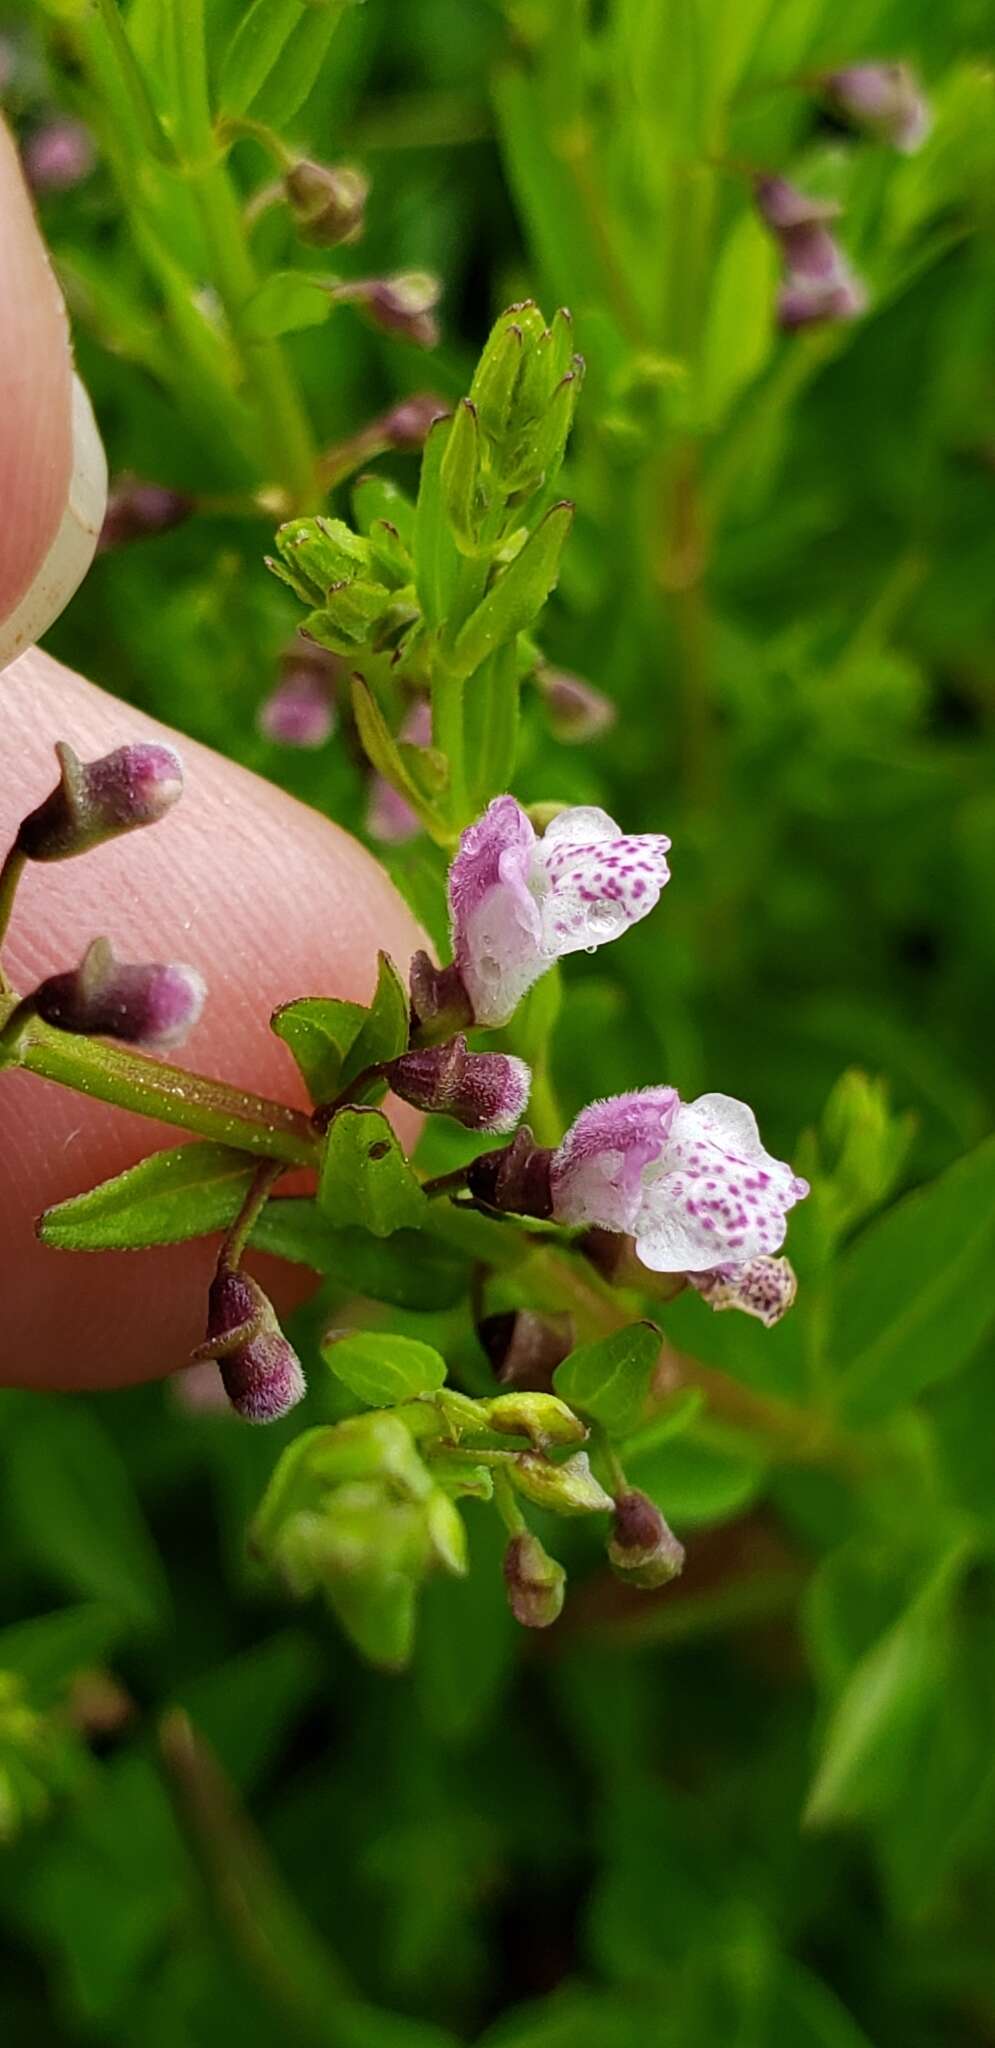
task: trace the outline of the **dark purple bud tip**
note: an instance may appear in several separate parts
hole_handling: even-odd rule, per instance
[[[349,281],[336,287],[332,295],[340,301],[354,303],[382,332],[408,340],[421,347],[433,348],[439,340],[439,328],[434,311],[441,295],[441,281],[429,273],[411,272],[389,277]]]
[[[581,678],[568,673],[549,668],[540,668],[537,679],[545,701],[550,726],[555,738],[567,744],[583,744],[597,737],[612,727],[617,715],[616,707],[606,695]]]
[[[473,1195],[493,1207],[514,1213],[546,1219],[553,1213],[550,1170],[553,1153],[551,1149],[538,1146],[530,1129],[523,1125],[507,1147],[480,1156],[467,1171],[467,1185]]]
[[[550,1626],[558,1619],[564,1603],[566,1575],[562,1566],[548,1555],[536,1537],[526,1531],[513,1537],[506,1550],[503,1567],[509,1602],[514,1619],[524,1627],[539,1629]]]
[[[183,793],[183,770],[179,754],[168,744],[136,741],[90,763],[82,763],[67,742],[56,745],[62,780],[46,799],[21,822],[16,845],[30,860],[45,861],[72,857],[125,832],[159,821]]]
[[[394,1092],[426,1113],[446,1113],[469,1129],[495,1133],[511,1131],[525,1111],[531,1084],[531,1071],[523,1060],[504,1054],[473,1054],[468,1051],[465,1038],[459,1035],[446,1044],[407,1053],[390,1063],[384,1071]]]
[[[478,1328],[479,1339],[502,1386],[547,1393],[551,1392],[555,1369],[568,1356],[574,1345],[574,1330],[571,1315],[564,1313],[541,1314],[521,1308],[483,1318]]]
[[[301,1400],[307,1388],[299,1359],[282,1332],[267,1296],[247,1273],[222,1267],[213,1281],[209,1295],[207,1342],[198,1355],[217,1357],[226,1394],[237,1413],[247,1421],[265,1423],[280,1419]]]
[[[413,1021],[423,1037],[438,1041],[449,1038],[463,1027],[474,1022],[470,1000],[458,969],[453,965],[438,969],[425,951],[419,950],[412,958],[410,970],[410,991]]]
[[[159,1051],[182,1043],[198,1020],[206,998],[206,984],[197,969],[177,963],[127,963],[117,961],[108,940],[99,938],[92,943],[77,969],[50,977],[39,986],[32,999],[37,1014],[47,1023],[75,1034],[110,1037]]]
[[[615,1504],[613,1532],[608,1545],[608,1558],[614,1570],[641,1589],[652,1589],[665,1585],[681,1573],[685,1559],[684,1548],[675,1537],[660,1512],[647,1496],[636,1490],[620,1495]]]
[[[355,241],[362,234],[369,181],[361,171],[349,165],[328,166],[303,158],[287,172],[284,179],[284,190],[302,240],[316,246],[330,247]]]
[[[126,475],[115,480],[109,492],[104,519],[98,543],[98,553],[102,553],[128,542],[165,532],[185,522],[194,509],[194,501],[190,496],[159,484]]]

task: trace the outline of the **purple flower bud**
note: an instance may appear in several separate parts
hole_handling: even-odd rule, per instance
[[[419,392],[401,400],[382,416],[379,423],[384,441],[391,448],[399,452],[414,451],[422,447],[433,423],[449,414],[452,406],[431,392]]]
[[[596,1103],[581,1113],[552,1157],[549,1174],[553,1216],[571,1225],[586,1224],[634,1236],[639,1260],[653,1272],[695,1274],[747,1263],[777,1251],[785,1238],[787,1211],[809,1192],[807,1183],[764,1150],[753,1113],[745,1104],[722,1094],[707,1095],[684,1105],[672,1089],[639,1091]]]
[[[439,969],[424,950],[419,950],[412,958],[410,969],[410,991],[413,1019],[425,1037],[437,1041],[448,1039],[462,1026],[472,1024],[473,1018],[468,997],[458,970],[453,964]]]
[[[527,1530],[512,1538],[505,1553],[503,1569],[510,1607],[515,1620],[526,1628],[546,1628],[558,1619],[564,1603],[566,1575],[562,1566],[547,1554],[538,1539]]]
[[[550,727],[555,738],[566,744],[583,744],[599,736],[615,724],[618,709],[607,696],[582,678],[552,668],[542,667],[537,671],[537,680],[546,704]]]
[[[433,348],[439,340],[439,327],[434,312],[441,294],[439,279],[428,273],[410,272],[391,277],[347,281],[336,286],[331,294],[339,302],[356,304],[370,321],[383,332],[408,340],[420,347]]]
[[[180,757],[170,745],[136,741],[90,763],[82,763],[68,744],[60,741],[55,749],[62,775],[56,789],[20,824],[16,845],[30,860],[43,861],[66,859],[130,830],[159,821],[183,793],[183,772]]]
[[[103,553],[133,540],[154,536],[182,524],[193,512],[194,500],[188,495],[156,483],[125,475],[115,479],[108,494],[107,505],[98,543],[98,553]]]
[[[257,1283],[245,1271],[221,1267],[212,1283],[209,1295],[207,1340],[194,1358],[216,1357],[229,1401],[244,1420],[263,1423],[280,1419],[301,1400],[307,1388],[300,1362],[280,1328],[271,1304]]]
[[[179,964],[117,962],[108,939],[94,939],[78,968],[43,980],[31,999],[35,1011],[47,1023],[74,1034],[110,1037],[151,1049],[163,1050],[183,1042],[199,1019],[206,996],[206,984],[197,969]]]
[[[467,1185],[473,1195],[493,1207],[518,1214],[547,1218],[552,1214],[550,1167],[554,1156],[551,1150],[537,1145],[530,1129],[525,1125],[517,1131],[509,1146],[482,1155],[467,1169]]]
[[[524,1060],[500,1053],[469,1053],[465,1038],[460,1034],[448,1043],[403,1054],[385,1067],[385,1075],[392,1089],[403,1099],[427,1113],[445,1113],[469,1129],[497,1133],[512,1131],[524,1113],[530,1092],[531,1072]]]
[[[553,1373],[574,1347],[573,1317],[565,1313],[540,1314],[532,1310],[516,1309],[485,1317],[479,1325],[477,1334],[499,1382],[504,1386],[539,1392],[552,1392]]]
[[[303,158],[284,175],[284,188],[301,240],[316,246],[330,247],[356,241],[363,232],[365,206],[369,191],[369,180],[360,170],[346,165],[328,166]]]
[[[840,215],[837,202],[812,198],[781,177],[769,176],[757,180],[756,195],[759,212],[780,244],[784,260],[784,273],[778,296],[778,322],[785,329],[824,322],[849,320],[866,308],[866,293],[826,224]]]
[[[766,1327],[774,1326],[793,1304],[797,1290],[797,1278],[788,1259],[760,1256],[740,1265],[720,1266],[708,1272],[687,1274],[688,1282],[714,1310],[738,1309],[761,1320]]]
[[[879,62],[849,66],[828,74],[823,81],[826,94],[835,110],[855,125],[889,143],[903,153],[915,153],[930,132],[929,106],[914,74],[908,65],[900,62]]]
[[[34,192],[40,195],[67,191],[77,186],[90,175],[96,159],[91,133],[80,121],[67,117],[60,117],[38,128],[24,143],[23,162],[26,179]]]
[[[616,1499],[612,1535],[608,1544],[608,1556],[614,1570],[633,1584],[647,1590],[665,1585],[681,1573],[685,1560],[684,1548],[673,1534],[661,1513],[647,1496],[637,1491],[629,1491]]]
[[[258,728],[264,736],[282,745],[307,749],[318,749],[330,738],[338,723],[333,679],[341,666],[334,655],[301,639],[282,659],[278,684],[261,706],[258,716]]]
[[[568,808],[559,813],[539,840],[529,819],[511,795],[494,798],[482,818],[464,832],[448,878],[454,956],[477,1023],[488,1027],[506,1024],[526,992],[559,958],[580,949],[590,950],[619,936],[653,908],[670,874],[665,856],[671,842],[660,834],[625,836],[607,813],[596,807]]]

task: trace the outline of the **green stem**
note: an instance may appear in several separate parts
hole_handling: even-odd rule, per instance
[[[0,946],[2,946],[8,927],[18,885],[26,863],[27,856],[15,845],[9,851],[0,868]],[[0,967],[0,994],[9,991],[10,985]]]
[[[183,166],[199,213],[217,287],[248,387],[253,391],[263,439],[275,476],[286,484],[295,503],[304,509],[317,500],[315,452],[306,415],[278,341],[257,339],[245,330],[245,309],[260,283],[248,248],[240,205],[220,150],[211,117],[204,31],[204,0],[172,0],[174,45],[184,118],[181,139]]]
[[[130,108],[137,132],[147,149],[160,161],[170,162],[173,154],[160,122],[127,34],[116,0],[91,0],[105,39],[111,51],[122,93]]]
[[[506,1474],[503,1470],[498,1469],[493,1472],[493,1493],[494,1503],[502,1522],[512,1537],[527,1533],[528,1526]]]
[[[0,1064],[20,1068],[89,1096],[284,1164],[315,1164],[320,1145],[306,1115],[286,1105],[98,1040],[64,1032],[30,1015],[6,1047],[0,1041]]]
[[[450,819],[455,829],[460,829],[467,821],[468,801],[465,765],[464,730],[463,679],[449,670],[440,659],[434,667],[432,683],[432,746],[447,757],[449,765],[448,803]]]
[[[266,1158],[257,1166],[241,1208],[226,1234],[219,1259],[219,1268],[235,1269],[239,1264],[248,1239],[265,1206],[275,1182],[284,1170],[284,1161]]]

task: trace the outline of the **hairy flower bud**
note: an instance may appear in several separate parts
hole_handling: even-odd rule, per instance
[[[181,1044],[199,1019],[206,996],[206,984],[197,969],[179,963],[127,963],[118,961],[107,938],[93,940],[77,969],[51,976],[41,983],[31,998],[33,1009],[46,1022],[72,1034],[106,1036],[151,1049],[163,1050]]]
[[[516,1309],[485,1317],[478,1326],[478,1336],[501,1385],[539,1392],[551,1392],[554,1370],[574,1347],[573,1317],[563,1313],[542,1314],[528,1309]]]
[[[552,1214],[552,1196],[550,1182],[551,1150],[537,1145],[530,1129],[524,1125],[516,1133],[509,1146],[482,1155],[472,1163],[467,1173],[467,1184],[472,1194],[496,1208],[546,1219]]]
[[[505,1553],[503,1568],[509,1603],[514,1618],[520,1625],[530,1628],[546,1628],[558,1619],[564,1603],[566,1575],[563,1567],[545,1551],[541,1543],[531,1532],[524,1531],[512,1538]]]
[[[341,665],[334,655],[300,638],[282,658],[278,683],[259,709],[258,726],[264,736],[282,745],[305,749],[317,749],[331,737],[338,722],[333,681]]]
[[[449,1037],[461,1027],[473,1022],[469,998],[456,965],[438,968],[425,951],[419,950],[413,956],[410,968],[410,992],[413,1018],[424,1034],[437,1041]]]
[[[134,540],[154,536],[182,524],[194,511],[194,500],[188,495],[157,483],[126,475],[115,479],[109,492],[97,550],[100,554]]]
[[[797,1290],[797,1279],[789,1259],[759,1256],[741,1265],[724,1265],[707,1272],[690,1273],[686,1276],[689,1283],[714,1310],[738,1309],[759,1319],[767,1328],[775,1325],[793,1304]]]
[[[238,1414],[248,1421],[263,1423],[279,1419],[300,1401],[307,1389],[299,1359],[281,1330],[270,1301],[255,1281],[244,1271],[221,1266],[210,1288],[206,1342],[194,1355],[195,1362],[210,1356],[217,1360],[228,1399]]]
[[[355,304],[375,326],[385,333],[405,339],[420,347],[433,348],[439,340],[439,328],[434,311],[441,295],[441,285],[436,277],[428,273],[412,272],[388,277],[346,281],[334,287],[332,295],[338,302]]]
[[[611,1499],[592,1473],[587,1452],[578,1452],[557,1464],[538,1452],[528,1451],[520,1454],[504,1468],[512,1485],[535,1505],[563,1514],[579,1514],[608,1511],[613,1507]]]
[[[532,1076],[524,1060],[500,1053],[470,1054],[464,1037],[460,1034],[448,1043],[404,1054],[386,1065],[385,1075],[393,1091],[404,1100],[427,1113],[444,1112],[469,1129],[495,1133],[512,1131],[526,1109]]]
[[[288,170],[284,178],[284,191],[301,239],[315,246],[330,247],[356,241],[363,232],[365,206],[369,191],[369,179],[355,167],[346,165],[329,166],[302,158]]]
[[[555,738],[566,744],[583,744],[596,738],[613,726],[617,716],[617,707],[605,694],[580,677],[543,665],[537,672],[537,682],[545,702],[550,727]]]
[[[608,1557],[615,1571],[640,1588],[651,1589],[664,1585],[681,1573],[685,1559],[685,1552],[654,1503],[640,1491],[629,1491],[618,1498],[615,1505],[612,1536],[608,1545]]]
[[[899,62],[879,62],[849,66],[827,74],[822,85],[833,109],[854,125],[890,144],[903,153],[912,154],[919,148],[929,132],[930,116],[928,104],[915,76],[907,64]]]
[[[485,1403],[488,1428],[500,1434],[525,1435],[538,1450],[554,1446],[576,1445],[586,1440],[588,1433],[587,1427],[566,1403],[553,1394],[545,1392],[515,1391],[497,1396]]]
[[[61,781],[46,799],[21,822],[15,845],[32,861],[51,861],[72,857],[130,830],[158,822],[183,793],[183,771],[179,755],[172,747],[155,741],[128,744],[91,763],[82,763],[68,744],[60,741],[55,749],[61,770]]]

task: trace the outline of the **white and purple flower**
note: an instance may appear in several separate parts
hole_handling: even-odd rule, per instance
[[[530,987],[561,957],[580,949],[591,951],[621,934],[653,909],[670,874],[665,855],[671,842],[661,834],[627,836],[601,808],[577,807],[561,811],[540,839],[516,799],[506,794],[493,800],[482,818],[464,832],[450,871],[449,890],[454,959],[478,1026],[495,1027],[507,1022]]]
[[[684,1105],[674,1089],[656,1087],[591,1104],[575,1121],[550,1162],[552,1213],[563,1224],[588,1225],[633,1236],[640,1262],[653,1272],[695,1274],[722,1272],[727,1288],[735,1284],[729,1275],[777,1253],[785,1238],[787,1212],[809,1192],[807,1183],[764,1150],[752,1110],[727,1095],[711,1094]]]

